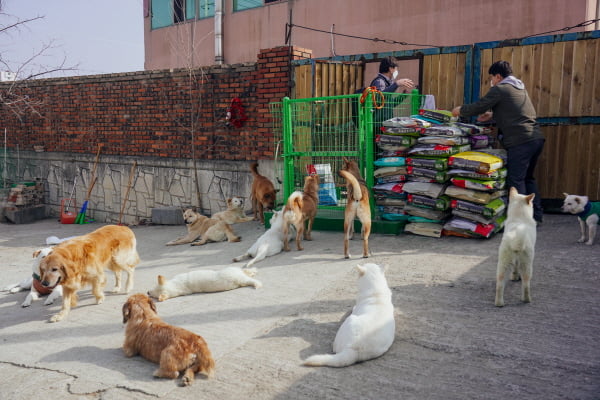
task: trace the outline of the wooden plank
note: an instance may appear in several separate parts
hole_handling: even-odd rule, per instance
[[[554,43],[550,43],[548,44],[544,44],[542,48],[542,56],[540,68],[540,94],[539,105],[537,111],[538,116],[548,116],[549,114],[550,95],[551,77],[552,52]]]
[[[329,78],[328,82],[329,82],[328,92],[327,96],[335,96],[336,94],[336,88],[335,81],[336,83],[335,76],[336,78],[335,71],[336,67],[335,69],[336,64],[334,63],[330,63],[328,64],[329,70]]]
[[[432,86],[432,75],[431,71],[432,67],[432,56],[428,55],[423,57],[423,72],[422,83],[423,87],[421,89],[423,94],[429,94],[433,93]]]
[[[537,44],[532,46],[531,69],[532,70],[531,75],[532,76],[530,89],[528,91],[533,104],[538,116],[540,116],[540,109],[541,89],[541,85],[542,53],[542,49],[541,45]]]
[[[482,52],[481,59],[481,64],[480,75],[481,73],[480,97],[486,94],[490,87],[489,74],[488,75],[489,68],[493,62],[494,50],[492,49],[487,49]]]
[[[450,79],[450,71],[452,62],[451,55],[447,54],[445,55],[441,55],[440,60],[439,83],[439,97],[436,101],[436,107],[439,109],[447,109],[450,107],[448,98]]]
[[[560,102],[559,111],[559,116],[569,116],[569,109],[571,94],[572,86],[571,88],[572,78],[572,64],[574,41],[565,42],[563,63],[562,68],[562,82]]]
[[[312,84],[311,65],[301,65],[296,67],[295,68],[295,84],[294,86],[295,92],[293,96],[295,98],[306,98],[312,96]]]
[[[582,103],[581,110],[581,115],[590,117],[592,109],[593,95],[595,89],[594,84],[594,75],[596,70],[600,67],[596,63],[596,43],[592,40],[583,40],[581,42],[585,50],[585,55],[586,59],[584,71],[584,77],[585,83],[583,86],[583,90],[581,94]]]
[[[460,53],[457,58],[456,80],[454,94],[452,104],[453,104],[452,108],[459,105],[463,105],[464,93],[464,88],[466,68],[466,53]]]
[[[585,78],[585,45],[580,41],[574,43],[573,62],[573,73],[572,77],[569,116],[581,116],[582,114],[583,100],[582,95]]]
[[[322,63],[316,61],[315,66],[315,73],[314,77],[315,81],[315,91],[313,95],[313,97],[320,97],[323,95],[322,84],[323,86],[322,67]]]
[[[440,66],[440,55],[436,54],[431,56],[431,73],[430,77],[432,83],[431,92],[436,98],[436,107],[440,107],[437,104],[438,100],[437,100],[440,93],[440,80],[436,78],[439,76]]]
[[[551,63],[549,67],[550,80],[549,85],[548,113],[544,115],[550,117],[555,117],[560,116],[560,99],[563,73],[564,51],[564,42],[553,43],[553,47],[551,57]]]
[[[594,71],[594,76],[592,82],[594,89],[592,104],[592,108],[591,115],[600,115],[600,68],[596,67]],[[595,58],[594,65],[600,65],[600,39],[595,39],[594,41],[596,46],[595,49]]]

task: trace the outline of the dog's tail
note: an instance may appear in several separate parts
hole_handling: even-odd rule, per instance
[[[296,217],[296,215],[302,214],[303,202],[303,197],[301,192],[295,190],[289,197],[286,204],[286,210],[283,216],[285,221],[292,222]]]
[[[257,177],[256,176],[260,175],[258,171],[258,163],[256,162],[254,162],[250,164],[250,169],[253,175],[253,176]]]
[[[352,192],[352,198],[357,201],[360,201],[362,198],[362,193],[360,185],[358,181],[355,176],[351,173],[345,170],[340,170],[339,172],[347,181],[351,183],[353,189]]]
[[[325,354],[315,355],[311,356],[305,360],[303,364],[307,366],[322,366],[339,367],[343,367],[351,365],[357,362],[358,356],[356,351],[350,348],[345,348],[342,352],[334,354]]]
[[[196,358],[193,367],[195,371],[205,374],[209,378],[214,377],[215,366],[215,362],[204,340],[202,340],[201,347],[204,350],[199,351],[195,354]]]
[[[257,271],[257,269],[255,268],[247,268],[243,269],[244,274],[245,274],[249,277],[254,277],[256,275]]]

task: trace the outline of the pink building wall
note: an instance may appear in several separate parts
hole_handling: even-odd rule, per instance
[[[373,53],[442,46],[450,46],[515,38],[561,29],[598,17],[600,0],[424,0],[417,1],[397,0],[291,0],[274,3],[253,9],[232,13],[232,0],[224,0],[223,31],[223,47],[224,63],[230,64],[254,61],[260,49],[271,48],[285,44],[286,24],[292,11],[292,24],[328,31],[363,37],[384,39],[415,44],[411,45],[392,44],[335,36],[332,43],[331,35],[293,27],[290,44],[312,50],[314,58],[356,54]],[[211,65],[215,63],[214,18],[209,18],[195,22],[188,22],[165,28],[151,30],[150,17],[145,17],[145,70],[180,67]],[[598,23],[582,28],[576,28],[569,32],[600,29]]]

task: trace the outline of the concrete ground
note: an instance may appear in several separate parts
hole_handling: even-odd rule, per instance
[[[204,336],[218,364],[214,379],[205,380],[200,375],[191,387],[178,387],[177,381],[152,378],[155,365],[139,357],[126,358],[120,349],[125,335],[120,311],[127,295],[108,293],[104,304],[95,305],[88,287],[80,293],[80,303],[63,322],[47,323],[48,318],[59,310],[60,304],[45,306],[41,300],[24,309],[20,306],[27,292],[0,294],[0,399],[11,399],[283,399],[600,399],[600,236],[592,247],[577,243],[578,224],[574,216],[548,214],[539,230],[530,305],[519,302],[520,283],[508,282],[505,308],[494,307],[495,272],[500,235],[486,241],[451,237],[436,239],[406,234],[395,236],[371,235],[372,262],[389,264],[387,276],[397,314],[396,340],[389,351],[380,358],[341,369],[302,367],[302,360],[315,353],[329,352],[342,316],[353,307],[356,293],[355,263],[363,263],[358,239],[351,243],[352,259],[343,260],[341,232],[314,232],[314,241],[305,243],[305,250],[275,255],[256,265],[263,289],[243,288],[221,293],[188,295],[157,303],[159,315],[168,322]],[[164,243],[184,233],[184,226],[133,226],[142,260],[136,271],[134,292],[145,292],[154,285],[158,273],[169,276],[196,269],[217,269],[231,265],[231,258],[244,252],[264,230],[256,221],[233,226],[244,239],[238,243],[213,243],[198,247],[182,246],[166,247]],[[25,225],[0,224],[0,288],[29,276],[32,251],[44,246],[47,236],[67,237],[89,232],[101,225],[62,225],[53,218]],[[114,281],[109,271],[107,288]]]

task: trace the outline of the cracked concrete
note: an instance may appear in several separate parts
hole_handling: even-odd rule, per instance
[[[494,308],[494,279],[500,235],[488,240],[449,238],[434,239],[405,234],[397,236],[371,235],[371,261],[390,265],[387,276],[396,310],[396,341],[383,357],[342,369],[302,367],[301,361],[312,354],[329,351],[341,319],[353,307],[357,281],[351,267],[360,262],[360,241],[352,242],[353,259],[343,260],[341,232],[314,232],[314,241],[305,243],[305,251],[276,255],[256,265],[263,289],[242,288],[227,292],[184,296],[156,304],[161,318],[204,336],[218,364],[214,380],[198,376],[192,387],[180,388],[176,381],[155,379],[151,376],[156,366],[139,357],[125,358],[121,349],[124,332],[120,312],[127,295],[107,293],[105,303],[96,306],[88,288],[80,292],[80,302],[65,320],[52,325],[46,321],[61,305],[44,306],[41,299],[24,309],[20,305],[27,293],[0,293],[0,399],[154,399],[448,399],[564,398],[597,399],[600,392],[600,290],[600,238],[594,246],[577,245],[578,223],[571,215],[547,215],[539,231],[530,305],[519,303],[520,283],[508,283],[505,295],[507,307]],[[136,271],[134,292],[144,292],[154,285],[158,273],[169,276],[195,269],[216,269],[231,265],[231,258],[243,253],[264,230],[256,221],[233,226],[244,239],[238,243],[213,243],[202,246],[163,246],[167,241],[184,233],[184,226],[133,226],[142,260]],[[66,237],[86,233],[101,225],[60,225],[54,218],[26,225],[0,224],[0,287],[20,281],[30,273],[31,255],[50,236]],[[112,286],[112,274],[108,272],[108,287]]]

